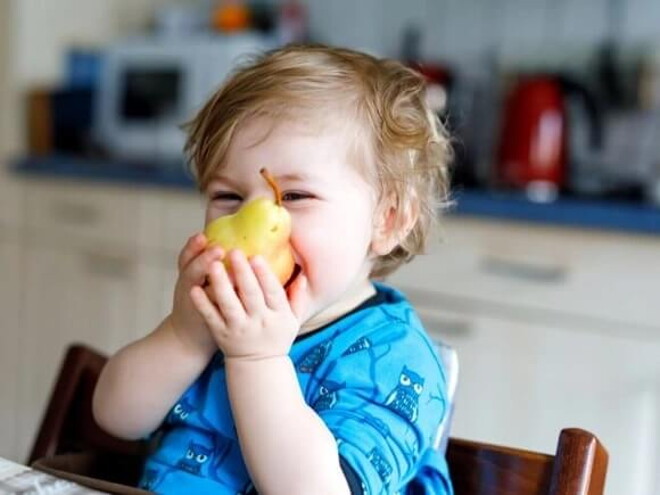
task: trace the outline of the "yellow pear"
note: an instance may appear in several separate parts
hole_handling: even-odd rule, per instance
[[[286,208],[282,206],[281,193],[275,181],[266,169],[261,169],[260,173],[273,189],[275,200],[264,197],[254,199],[240,208],[236,213],[220,217],[209,223],[205,229],[205,235],[211,245],[218,245],[228,252],[233,249],[240,249],[248,258],[255,255],[263,256],[280,281],[284,285],[290,280],[295,267],[295,263],[289,241],[291,230],[291,217]],[[231,270],[229,260],[224,261],[227,271]]]

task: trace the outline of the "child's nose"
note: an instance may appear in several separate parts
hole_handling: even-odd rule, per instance
[[[268,188],[260,188],[253,191],[248,195],[244,198],[244,202],[247,203],[255,199],[262,198],[266,198],[270,199],[274,201],[275,199],[272,190]]]

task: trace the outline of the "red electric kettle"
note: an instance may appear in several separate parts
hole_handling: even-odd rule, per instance
[[[597,147],[602,145],[602,121],[596,102],[584,85],[565,77],[549,75],[521,76],[507,96],[505,102],[496,167],[496,185],[512,188],[523,189],[541,185],[548,190],[556,192],[568,187],[569,167],[571,160],[571,151],[568,147],[568,132],[577,131],[578,126],[589,126],[590,146]],[[569,104],[584,106],[583,114],[588,118],[580,122],[569,122]]]

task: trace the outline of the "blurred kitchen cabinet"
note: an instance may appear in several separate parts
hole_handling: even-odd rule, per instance
[[[138,268],[140,273],[138,291],[137,331],[135,339],[155,329],[170,312],[172,308],[174,289],[178,274],[176,258],[171,256],[155,256],[143,261]]]
[[[645,477],[650,477],[659,460],[653,446],[660,438],[648,439],[648,432],[657,432],[657,417],[655,427],[648,431],[647,394],[653,393],[652,379],[660,373],[660,344],[586,332],[577,332],[531,321],[510,320],[475,314],[453,314],[457,321],[450,321],[454,327],[460,323],[463,334],[445,335],[443,322],[451,313],[446,312],[441,318],[426,317],[430,330],[456,347],[460,358],[461,373],[453,434],[541,450],[552,448],[556,432],[567,426],[583,427],[597,433],[610,450],[610,469],[608,477],[608,493],[641,493],[629,489]]]
[[[204,226],[205,210],[204,197],[194,192],[176,192],[164,191],[159,194],[159,213],[162,223],[162,232],[159,238],[159,250],[169,256],[175,267],[178,255],[186,242],[193,235],[202,231]]]
[[[656,238],[471,219],[459,216],[445,219],[445,242],[433,244],[428,255],[422,255],[387,280],[404,290],[419,311],[430,333],[457,349],[460,367],[453,435],[539,450],[552,451],[558,430],[568,426],[584,427],[599,435],[611,454],[606,494],[655,495],[659,490],[656,470],[660,462],[660,308],[654,302],[660,292],[660,239]]]
[[[34,180],[25,181],[25,225],[29,235],[28,242],[34,242],[75,246],[98,246],[107,250],[118,249],[129,249],[135,251],[139,248],[148,246],[150,241],[160,235],[160,219],[158,215],[156,199],[136,188],[103,186],[72,181]]]
[[[660,339],[660,305],[653,303],[660,290],[660,237],[552,227],[457,216],[443,219],[443,242],[431,242],[428,254],[421,255],[393,275],[390,280],[398,285],[437,292],[461,302],[476,302],[495,311],[508,310],[510,314],[542,315],[576,330],[606,324],[626,333],[652,334]]]
[[[148,331],[156,327],[171,310],[175,285],[178,275],[177,261],[181,250],[189,238],[203,229],[204,221],[204,202],[200,195],[191,191],[160,191],[153,194],[160,225],[157,236],[152,237],[145,255],[141,256],[139,295],[140,305],[138,313],[138,328]]]
[[[140,292],[143,258],[147,256],[146,241],[158,235],[159,219],[154,203],[139,191],[97,186],[91,187],[72,182],[25,180],[25,217],[22,244],[23,268],[21,273],[23,310],[20,325],[20,357],[16,367],[19,386],[16,403],[18,442],[14,459],[24,461],[41,417],[65,349],[71,343],[81,341],[110,354],[148,330],[139,327]]]
[[[20,289],[22,284],[21,273],[21,251],[19,242],[15,233],[5,230],[4,226],[0,226],[0,374],[3,378],[0,382],[0,457],[13,458],[16,451],[16,444],[17,440],[16,429],[17,415],[14,406],[18,391],[18,384],[15,378],[18,365],[20,329]]]
[[[4,230],[10,229],[14,231],[22,228],[24,219],[23,198],[24,190],[23,183],[12,176],[7,174],[0,170],[0,227]]]
[[[21,461],[25,459],[66,346],[75,341],[83,341],[108,354],[153,330],[171,309],[173,292],[177,274],[177,257],[188,237],[201,229],[204,217],[203,203],[197,194],[167,192],[158,190],[107,186],[69,181],[30,180],[23,181],[25,200],[24,218],[20,220],[21,248],[12,248],[12,256],[21,257],[22,267],[12,258],[12,277],[22,285],[21,300],[22,314],[15,331],[9,333],[10,345],[0,351],[11,353],[10,358],[0,364],[7,367],[6,376],[18,376],[18,383],[10,383],[0,390],[1,402],[17,405],[7,409],[8,420],[0,428],[16,429],[15,450],[6,454],[10,458]],[[3,294],[12,283],[3,277],[1,289]],[[15,304],[7,296],[0,304]]]
[[[18,367],[19,352],[22,275],[22,263],[23,259],[21,246],[22,224],[22,183],[0,171],[0,376],[5,377],[0,383],[0,457],[12,458],[16,450],[17,435],[16,431],[17,413],[14,407],[19,386],[14,378]]]
[[[135,337],[138,305],[137,293],[138,277],[137,261],[134,255],[117,252],[76,248],[34,243],[28,246],[25,253],[24,292],[25,307],[21,343],[21,362],[18,375],[20,384],[18,397],[19,415],[19,457],[24,459],[45,406],[55,376],[66,347],[73,342],[85,342],[107,353],[111,353]]]
[[[412,297],[430,334],[457,349],[460,368],[452,435],[549,452],[554,448],[557,432],[567,426],[581,427],[596,432],[608,448],[610,459],[606,494],[650,495],[658,492],[651,489],[660,459],[660,414],[658,410],[660,395],[660,340],[654,341],[570,330],[529,319],[496,317],[473,310],[455,311],[451,302],[426,294],[412,293]]]

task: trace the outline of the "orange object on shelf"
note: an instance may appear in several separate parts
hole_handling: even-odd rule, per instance
[[[214,11],[212,15],[212,25],[215,29],[226,32],[232,32],[244,30],[250,27],[250,13],[249,9],[244,2],[237,0],[223,0]]]

